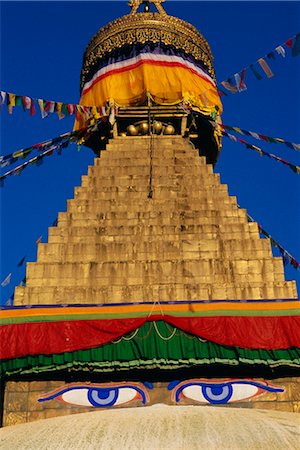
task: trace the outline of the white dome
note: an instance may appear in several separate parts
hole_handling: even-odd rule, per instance
[[[157,405],[152,407],[128,408],[83,413],[43,420],[26,424],[7,427],[1,430],[0,449],[15,450],[52,450],[73,449],[88,450],[92,449],[103,450],[118,449],[127,450],[161,450],[228,449],[232,450],[281,449],[285,448],[294,449],[299,448],[300,436],[300,416],[294,413],[276,412],[264,410],[195,406],[173,406]]]

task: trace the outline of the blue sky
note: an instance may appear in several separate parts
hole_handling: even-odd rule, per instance
[[[107,22],[130,11],[126,1],[94,2],[23,2],[1,2],[1,61],[0,86],[1,90],[23,95],[68,103],[79,103],[79,78],[83,52],[91,37]],[[47,229],[56,218],[58,211],[66,211],[66,200],[73,197],[74,187],[80,184],[82,174],[86,174],[88,165],[93,163],[93,152],[83,147],[79,153],[73,144],[59,156],[46,157],[41,167],[29,166],[20,176],[9,177],[0,191],[1,201],[1,256],[0,265],[1,281],[12,271],[11,285],[0,289],[0,302],[4,303],[12,294],[14,285],[19,283],[25,275],[25,266],[17,269],[17,263],[27,254],[27,260],[34,261],[36,257],[36,241],[41,234],[45,243],[47,239]],[[168,1],[163,4],[167,12],[190,22],[207,38],[214,55],[217,78],[219,82],[238,72],[299,32],[300,2],[206,2]],[[224,137],[223,148],[215,170],[221,173],[221,181],[228,184],[230,195],[236,195],[240,204],[280,243],[300,261],[300,177],[282,164],[260,156],[255,152]],[[299,121],[300,117],[300,56],[293,58],[288,55],[285,59],[281,58],[270,64],[275,76],[257,81],[250,72],[246,73],[247,91],[223,98],[224,109],[223,123],[298,143],[300,139]],[[59,120],[55,114],[43,120],[38,113],[32,118],[19,107],[9,116],[5,107],[0,114],[1,126],[1,156],[69,131],[74,126],[72,117]],[[295,164],[300,165],[300,153],[279,144],[273,145],[251,139],[252,143]],[[286,278],[300,280],[300,273],[291,267],[286,270]]]

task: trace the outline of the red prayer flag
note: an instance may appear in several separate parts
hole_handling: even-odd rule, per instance
[[[292,48],[293,43],[293,39],[291,38],[289,39],[284,43],[290,48]]]

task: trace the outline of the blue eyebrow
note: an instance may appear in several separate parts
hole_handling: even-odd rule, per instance
[[[178,380],[175,380],[171,382],[168,384],[168,390],[172,390],[173,389],[180,383],[182,383]]]
[[[151,390],[153,390],[154,386],[153,383],[149,382],[142,382],[143,385],[147,388]]]

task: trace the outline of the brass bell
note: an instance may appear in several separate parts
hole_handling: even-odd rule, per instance
[[[173,125],[169,124],[165,127],[164,132],[164,134],[167,135],[173,135],[175,133],[175,129]]]
[[[132,136],[137,136],[138,134],[138,129],[133,125],[129,125],[127,128],[127,133]]]
[[[126,133],[124,132],[120,132],[119,135],[121,137],[126,137]]]
[[[162,131],[163,126],[161,122],[159,121],[154,121],[153,126],[153,130],[155,134],[160,134]]]
[[[140,134],[145,135],[148,133],[149,127],[149,126],[147,122],[143,122],[139,125],[139,129],[138,130]]]

